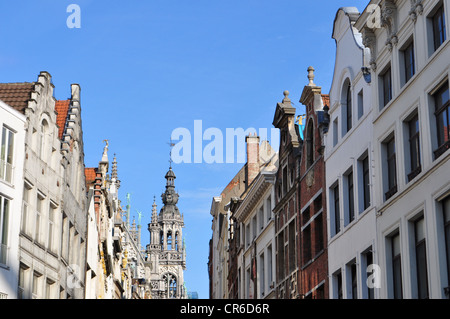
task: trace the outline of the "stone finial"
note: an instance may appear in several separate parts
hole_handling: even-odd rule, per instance
[[[290,94],[288,90],[285,90],[283,93],[284,97],[282,101],[284,103],[291,103],[291,101],[288,96],[290,95],[288,94]]]
[[[158,216],[157,215],[157,209],[156,200],[156,196],[154,196],[154,199],[152,207],[152,223],[156,223],[157,221]]]
[[[308,72],[308,76],[307,76],[309,80],[309,84],[307,85],[311,86],[315,86],[314,82],[313,81],[315,76],[314,73],[315,69],[311,66],[310,67],[309,66],[307,70]]]

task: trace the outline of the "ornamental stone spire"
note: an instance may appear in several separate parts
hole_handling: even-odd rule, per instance
[[[166,182],[165,192],[161,196],[164,204],[158,216],[156,205],[156,198],[154,198],[152,209],[152,219],[148,227],[150,234],[150,244],[146,246],[147,260],[151,265],[151,276],[152,298],[155,299],[187,298],[184,287],[184,276],[183,272],[186,267],[186,257],[182,234],[184,226],[184,220],[177,207],[179,196],[175,190],[175,186],[174,182],[176,177],[171,164],[165,176]]]
[[[154,196],[154,199],[152,207],[152,214],[151,223],[153,224],[157,223],[158,219],[157,211],[156,196]]]

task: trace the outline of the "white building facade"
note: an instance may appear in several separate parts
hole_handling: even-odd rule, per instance
[[[18,295],[18,291],[17,287],[19,271],[19,262],[18,257],[19,251],[20,214],[15,213],[21,211],[23,193],[22,193],[24,153],[25,129],[26,120],[25,116],[2,101],[0,101],[0,299],[17,299]]]
[[[367,285],[367,278],[372,273],[367,271],[369,266],[376,262],[376,228],[372,181],[373,167],[371,86],[363,72],[364,61],[370,57],[370,51],[363,46],[361,34],[353,27],[360,14],[357,9],[348,7],[339,9],[334,22],[333,37],[336,42],[336,57],[334,73],[330,94],[330,128],[325,138],[325,156],[328,223],[328,266],[330,279],[329,298],[374,298],[378,293],[377,289]]]
[[[237,257],[237,268],[239,288],[239,298],[246,299],[258,299],[275,298],[275,233],[274,220],[272,210],[274,203],[275,186],[274,188],[276,168],[269,171],[262,171],[255,179],[252,185],[244,199],[233,216],[240,225],[239,229],[240,247]]]
[[[371,56],[364,66],[371,71],[373,138],[373,200],[377,211],[376,230],[377,262],[381,268],[379,298],[449,298],[450,250],[449,211],[450,207],[449,94],[450,59],[449,29],[450,3],[445,0],[417,0],[411,1],[373,0],[355,23],[355,27],[361,32],[365,46],[370,49]]]

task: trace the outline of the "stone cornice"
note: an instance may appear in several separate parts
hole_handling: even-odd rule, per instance
[[[245,198],[234,215],[234,219],[235,217],[238,222],[243,222],[249,215],[253,210],[263,194],[269,189],[271,185],[274,185],[275,181],[275,176],[276,172],[267,171],[263,171],[258,174],[250,190]]]

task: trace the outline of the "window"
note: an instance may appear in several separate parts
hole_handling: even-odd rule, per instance
[[[41,283],[42,275],[36,272],[33,273],[32,288],[32,299],[37,299],[41,297],[41,289],[42,291]]]
[[[237,288],[238,286],[237,291],[237,295],[238,299],[243,299],[242,292],[242,280],[241,269],[239,266],[238,271],[238,277]]]
[[[402,51],[401,49],[402,63],[403,63],[402,67],[404,68],[402,76],[402,84],[405,84],[414,76],[415,72],[415,61],[414,48],[414,44],[412,40]]]
[[[387,184],[385,188],[385,200],[387,200],[394,195],[397,191],[396,165],[395,139],[395,137],[393,136],[383,143],[386,151],[385,154],[386,176]]]
[[[9,224],[10,204],[10,200],[0,195],[0,253],[0,264],[7,264],[8,246]]]
[[[246,298],[249,299],[250,297],[250,272],[251,274],[250,270],[250,266],[246,271]]]
[[[426,245],[425,235],[424,218],[422,215],[420,218],[414,221],[415,248],[416,266],[417,277],[418,299],[428,299],[428,289],[427,268]]]
[[[355,218],[354,199],[354,189],[353,172],[351,169],[347,175],[346,174],[347,194],[347,214],[348,212],[347,220],[347,224],[352,222]]]
[[[253,237],[251,238],[256,239],[257,231],[257,216],[255,216],[257,215],[253,216],[252,222],[253,230]]]
[[[265,206],[267,218],[267,221],[270,221],[271,219],[272,213],[271,200],[271,196],[269,196],[266,200],[266,204]]]
[[[167,250],[172,250],[172,232],[170,231],[168,231],[167,236]]]
[[[361,90],[358,94],[358,119],[359,119],[363,116],[364,112],[364,102],[363,89],[361,89]]]
[[[4,180],[9,183],[12,183],[13,169],[13,155],[14,133],[6,127],[3,127],[2,130],[1,138],[0,161],[0,179]]]
[[[334,215],[334,233],[336,234],[340,232],[340,216],[339,197],[339,186],[337,182],[336,185],[331,189],[332,197],[331,195],[332,202],[332,206]]]
[[[400,238],[398,231],[396,234],[392,236],[390,240],[391,244],[392,260],[392,268],[393,290],[393,295],[394,299],[402,299],[402,278],[401,261]]]
[[[437,140],[438,146],[434,153],[436,159],[446,151],[450,146],[450,109],[449,86],[448,80],[442,87],[437,90],[437,91],[433,96],[435,104],[435,114],[437,130]]]
[[[284,167],[282,171],[283,177],[282,175],[283,181],[283,196],[285,196],[288,190],[288,184],[287,169],[287,165],[285,166]]]
[[[69,257],[69,263],[72,264],[76,263],[75,256],[76,242],[75,239],[75,228],[71,221],[69,221],[69,236],[68,245]]]
[[[358,187],[359,197],[359,207],[360,207],[359,211],[362,212],[366,210],[370,205],[370,177],[369,160],[368,151],[358,160],[359,178],[359,182],[363,185],[360,187]]]
[[[270,288],[274,288],[272,286],[273,279],[272,271],[272,245],[269,245],[267,249],[267,276],[268,280],[267,280],[270,287]]]
[[[30,215],[29,201],[31,188],[29,187],[27,183],[24,183],[23,194],[22,219],[21,217],[21,231],[26,234],[30,235],[29,231],[28,220],[28,219]]]
[[[436,51],[442,44],[446,39],[446,28],[445,13],[443,9],[443,5],[441,5],[430,19],[431,19],[432,23],[433,41],[434,47],[434,51]]]
[[[323,220],[323,214],[321,213],[315,218],[314,222],[315,226],[315,255],[316,255],[323,251],[324,247],[324,243]]]
[[[387,105],[392,98],[393,97],[392,92],[392,87],[391,70],[390,65],[380,76],[381,96],[381,105],[380,109]]]
[[[363,256],[364,256],[366,269],[366,277],[367,278],[372,275],[372,273],[368,271],[367,272],[369,266],[373,264],[373,254],[372,247],[365,252]],[[367,299],[374,299],[374,287],[368,284],[367,279],[366,280],[367,295]]]
[[[289,247],[289,271],[291,272],[295,270],[296,266],[296,219],[294,219],[290,222],[289,227],[289,239],[288,243]]]
[[[308,122],[307,130],[306,143],[306,169],[307,169],[313,164],[314,160],[314,127],[312,119],[311,118]]]
[[[35,230],[35,240],[37,243],[41,243],[42,239],[41,235],[42,229],[41,230],[42,226],[41,223],[43,216],[44,202],[44,198],[39,194],[37,195],[36,204],[36,211]]]
[[[333,122],[333,146],[336,146],[338,142],[338,118],[336,118]]]
[[[444,227],[445,249],[446,256],[447,270],[448,285],[447,288],[450,287],[450,196],[447,196],[442,202],[443,217]]]
[[[167,293],[167,297],[171,299],[174,298],[176,298],[178,293],[177,288],[177,278],[173,275],[168,273],[168,274],[163,275],[163,280],[166,284],[168,289]]]
[[[303,230],[303,265],[305,265],[310,261],[312,257],[311,252],[311,224],[308,224]]]
[[[249,247],[250,243],[250,235],[251,237],[250,228],[250,221],[246,226],[245,230],[246,246],[247,247]]]
[[[408,181],[410,181],[421,172],[420,147],[420,143],[419,124],[418,115],[417,113],[407,122],[409,141],[409,147],[410,167],[408,175]]]
[[[54,250],[54,238],[55,232],[54,234],[55,222],[55,208],[51,203],[49,209],[48,228],[48,249],[52,251]]]
[[[304,225],[309,221],[310,217],[310,206],[309,206],[305,208],[301,214],[302,220],[302,224]]]
[[[55,285],[53,284],[56,282],[49,280],[51,279],[47,279],[46,283],[45,298],[48,299],[52,299],[54,294],[53,289]]]
[[[345,107],[346,117],[346,130],[344,133],[344,134],[348,132],[352,127],[352,99],[351,84],[348,82],[346,90],[346,99],[345,103],[346,103]]]
[[[61,254],[62,258],[68,261],[68,254],[69,234],[69,223],[68,218],[64,212],[63,213],[63,217],[61,227],[62,227],[61,232],[62,235],[61,240]],[[160,238],[162,242],[164,237],[161,231]]]
[[[316,299],[325,299],[325,286],[326,285],[322,284],[316,289]]]
[[[349,268],[350,272],[351,296],[352,299],[356,299],[358,298],[357,285],[357,266],[356,261],[354,261],[350,264]]]
[[[279,233],[279,234],[277,238],[277,246],[278,244],[277,251],[277,271],[278,281],[280,281],[284,279],[285,273],[285,266],[286,264],[285,259],[284,238],[284,234],[285,230],[284,230]]]
[[[261,298],[264,297],[265,293],[265,275],[264,254],[263,252],[260,256],[259,265],[259,272],[260,290],[260,294]]]
[[[40,131],[40,137],[39,135],[40,141],[40,157],[43,161],[47,161],[47,154],[48,142],[47,137],[49,129],[48,128],[48,124],[46,120],[43,120],[41,124]]]
[[[264,208],[262,205],[259,210],[259,215],[258,220],[259,218],[260,229],[262,230],[264,227]]]
[[[20,263],[19,273],[18,284],[18,299],[24,299],[26,298],[25,291],[25,285],[27,281],[28,283],[29,268],[22,263]]]
[[[342,281],[342,275],[340,269],[338,272],[334,274],[334,284],[335,288],[334,291],[334,295],[335,299],[341,299],[343,298]]]

